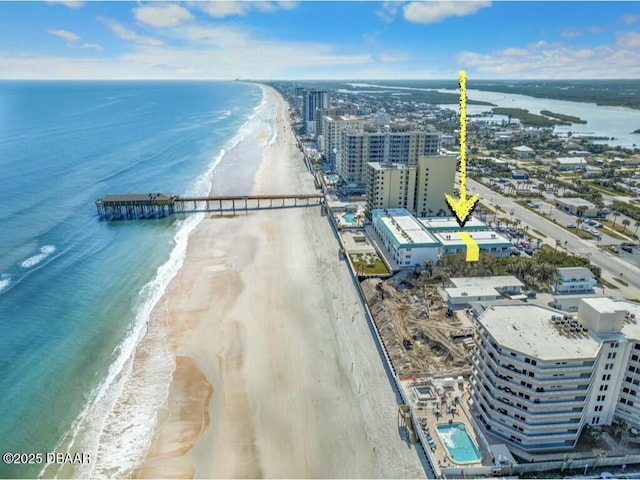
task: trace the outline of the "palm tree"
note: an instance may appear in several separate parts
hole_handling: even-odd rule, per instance
[[[628,219],[625,219],[621,222],[624,228],[623,229],[623,233],[626,233],[626,227],[632,222]]]
[[[561,244],[562,243],[561,240],[556,239],[555,244],[554,252],[555,251],[557,251],[557,249]]]
[[[577,218],[576,223],[577,227],[580,228],[582,223],[583,223],[583,222],[582,218]]]
[[[637,236],[638,229],[640,226],[640,221],[635,221],[634,226],[636,226],[636,231],[635,229],[634,235]]]
[[[616,220],[620,215],[620,213],[616,211],[612,213],[613,218],[613,222],[612,227],[616,226],[615,225]]]

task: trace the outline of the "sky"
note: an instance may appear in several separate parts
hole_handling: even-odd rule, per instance
[[[431,0],[382,2],[364,1],[239,1],[134,2],[0,1],[0,79],[211,79],[300,80],[323,79],[456,79],[460,69],[473,79],[519,79],[640,78],[640,2],[551,1],[537,2]]]

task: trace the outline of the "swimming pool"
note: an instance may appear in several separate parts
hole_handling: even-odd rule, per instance
[[[357,220],[355,220],[355,213],[353,212],[346,212],[341,216],[344,223],[349,224],[355,225],[357,224]]]
[[[469,434],[464,424],[460,423],[452,423],[448,424],[440,424],[435,427],[442,442],[445,446],[451,459],[457,463],[466,463],[477,462],[481,460],[481,455],[475,443]]]
[[[334,174],[328,174],[330,175],[326,175],[326,178],[329,182],[334,183],[338,183],[340,178],[338,175]]]

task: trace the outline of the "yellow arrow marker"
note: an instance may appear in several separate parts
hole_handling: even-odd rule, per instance
[[[460,135],[459,139],[460,147],[459,194],[460,198],[455,200],[450,194],[445,194],[445,199],[451,210],[454,214],[460,227],[463,228],[474,209],[479,199],[479,194],[476,194],[471,197],[467,198],[466,193],[466,71],[459,71],[459,78],[460,100]]]
[[[461,231],[462,232],[457,232],[459,236],[465,243],[467,247],[466,258],[467,262],[479,261],[479,246],[475,241],[467,232]]]

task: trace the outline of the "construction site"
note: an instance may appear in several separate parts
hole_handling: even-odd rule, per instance
[[[397,275],[386,280],[370,279],[362,281],[361,287],[378,331],[396,373],[401,380],[426,376],[466,376],[470,374],[471,367],[467,359],[473,347],[473,337],[474,327],[466,315],[448,309],[438,285],[419,285],[414,283],[412,275]]]

